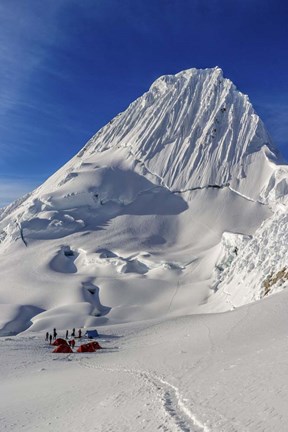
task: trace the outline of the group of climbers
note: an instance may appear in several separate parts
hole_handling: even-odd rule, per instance
[[[55,340],[56,340],[57,336],[57,332],[55,327],[53,330],[53,331],[52,335],[51,332],[49,335],[49,332],[46,332],[45,341],[49,341],[50,345],[52,344],[52,339]]]
[[[73,328],[71,333],[71,337],[73,338],[76,337],[76,333],[75,328]],[[78,338],[81,338],[82,336],[82,331],[80,328],[78,331]],[[66,339],[70,338],[69,337],[69,330],[66,330]]]
[[[45,341],[49,341],[50,345],[52,344],[52,339],[55,341],[57,338],[57,332],[55,327],[53,330],[53,333],[49,334],[49,332],[46,332]],[[71,334],[70,338],[74,338],[76,337],[75,335],[76,333],[75,328],[73,328]],[[78,338],[81,339],[82,337],[82,331],[80,328],[78,331]],[[66,335],[65,337],[67,341],[69,338],[69,330],[66,330]],[[70,342],[72,342],[72,340],[69,340],[69,346],[70,344],[71,346]],[[75,346],[75,342],[74,340],[74,344]]]

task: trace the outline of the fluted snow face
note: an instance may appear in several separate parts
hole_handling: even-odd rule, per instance
[[[220,68],[202,70],[192,69],[173,75],[163,76],[156,80],[148,92],[131,104],[125,112],[118,116],[91,139],[79,155],[85,158],[85,150],[87,155],[115,147],[127,147],[134,157],[159,178],[162,184],[173,190],[184,190],[196,187],[204,187],[210,184],[224,185],[229,182],[238,190],[244,193],[247,186],[241,188],[241,178],[245,182],[253,166],[253,172],[247,194],[255,193],[256,198],[267,180],[267,175],[262,179],[263,164],[267,165],[266,154],[271,154],[272,144],[263,124],[255,112],[247,96],[237,91],[230,80],[224,78]],[[255,162],[254,154],[258,155]]]

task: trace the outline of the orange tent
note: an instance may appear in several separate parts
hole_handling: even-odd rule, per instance
[[[53,353],[73,353],[72,349],[67,345],[67,342],[66,344],[58,345],[53,351]]]
[[[94,341],[89,343],[97,350],[98,349],[102,349],[102,348],[98,342]]]
[[[64,344],[64,345],[68,345],[66,340],[62,339],[63,338],[59,338],[55,340],[52,344],[54,346],[58,346]]]
[[[77,352],[81,353],[84,352],[95,352],[96,350],[101,348],[99,344],[96,342],[92,342],[90,343],[84,344],[80,345],[80,346],[77,350]]]

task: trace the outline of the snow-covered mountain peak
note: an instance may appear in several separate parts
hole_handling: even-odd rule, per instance
[[[0,293],[4,303],[9,304],[6,322],[16,320],[12,327],[23,328],[22,323],[17,321],[17,314],[24,304],[30,318],[23,324],[28,326],[31,318],[38,329],[46,328],[50,322],[50,314],[65,329],[68,325],[93,326],[107,319],[116,322],[147,319],[174,314],[188,314],[200,308],[214,286],[213,276],[215,268],[224,268],[216,281],[219,291],[214,297],[220,301],[219,310],[227,309],[227,301],[219,294],[228,287],[223,277],[228,274],[231,296],[235,285],[228,270],[232,263],[241,273],[272,226],[275,237],[284,238],[282,234],[287,228],[287,220],[284,216],[288,195],[287,166],[281,165],[265,127],[253,108],[247,96],[238,91],[231,81],[223,77],[221,69],[217,67],[203,70],[191,69],[158,78],[146,92],[93,136],[80,152],[36,190],[0,212],[0,271],[5,281]],[[263,284],[270,275],[281,273],[284,267],[275,268],[276,254],[266,275],[263,267]],[[286,260],[283,243],[281,259]],[[17,259],[17,273],[13,270]],[[284,213],[275,213],[281,207]],[[265,256],[265,244],[261,256]],[[20,306],[15,305],[15,297]]]
[[[115,118],[92,138],[85,148],[86,155],[82,150],[78,156],[88,158],[95,153],[117,148],[125,148],[128,156],[139,162],[135,169],[142,175],[144,169],[153,173],[160,183],[171,190],[184,190],[213,185],[221,187],[228,184],[235,190],[252,199],[258,199],[262,191],[267,188],[267,182],[276,168],[269,163],[269,158],[277,160],[271,140],[262,122],[254,110],[247,96],[238,91],[230,80],[223,77],[222,70],[217,67],[203,70],[189,69],[174,75],[166,75],[157,79],[146,93],[131,104],[125,112]]]

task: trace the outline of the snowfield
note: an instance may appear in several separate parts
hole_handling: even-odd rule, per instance
[[[4,431],[58,431],[62,430],[113,431],[203,431],[210,432],[285,431],[287,424],[287,407],[288,399],[287,364],[288,346],[287,291],[227,313],[186,316],[157,321],[102,327],[99,340],[104,349],[95,353],[83,354],[51,354],[52,349],[44,340],[44,335],[30,332],[18,336],[1,338],[1,380],[0,429]]]
[[[287,238],[288,170],[246,95],[241,94],[219,68],[200,70],[193,69],[158,78],[148,91],[97,133],[80,152],[36,190],[0,211],[0,306],[1,382],[0,431],[66,431],[185,431],[226,432],[287,431],[287,301],[288,267]],[[43,336],[55,327],[60,337],[73,328],[97,328],[104,349],[95,353],[53,354]]]

